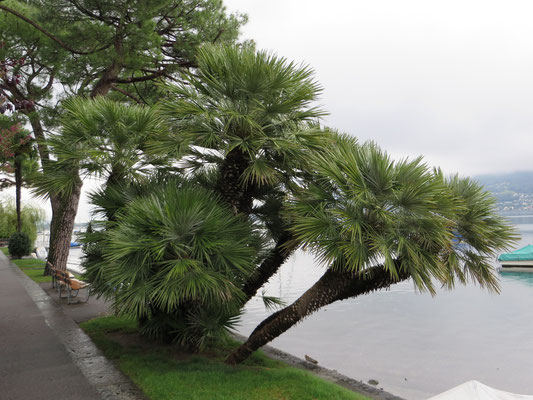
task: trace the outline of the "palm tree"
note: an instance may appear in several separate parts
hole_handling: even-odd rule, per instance
[[[445,179],[441,172],[428,169],[420,160],[394,162],[374,144],[358,145],[353,138],[339,137],[334,148],[314,158],[314,177],[294,200],[291,205],[293,223],[290,229],[302,247],[312,251],[327,270],[316,283],[291,305],[271,315],[256,327],[246,342],[228,357],[226,362],[232,364],[241,362],[257,349],[275,338],[305,318],[326,305],[388,287],[393,284],[411,278],[416,289],[435,293],[434,284],[440,284],[452,289],[456,282],[465,283],[470,280],[492,291],[498,291],[498,282],[491,263],[496,252],[503,250],[516,238],[511,228],[494,211],[494,201],[476,182],[456,177]]]
[[[36,176],[34,192],[44,198],[53,195],[72,199],[74,206],[72,210],[77,210],[83,179],[88,176],[95,176],[105,179],[106,184],[110,185],[125,179],[138,179],[147,173],[151,161],[142,151],[142,147],[148,136],[160,129],[161,120],[154,108],[121,104],[101,97],[93,100],[74,98],[66,100],[63,104],[65,112],[62,118],[60,133],[50,137],[47,143],[57,160],[49,161],[47,173]],[[51,227],[50,241],[55,241],[57,245],[52,248],[62,254],[49,254],[49,258],[66,260],[75,217],[62,211]]]
[[[205,46],[198,56],[198,68],[195,74],[187,77],[185,83],[169,88],[170,98],[160,107],[170,129],[151,136],[146,146],[155,157],[173,157],[186,177],[186,183],[165,179],[139,184],[130,179],[119,186],[111,187],[94,195],[91,199],[107,217],[106,231],[86,238],[95,251],[85,264],[94,289],[113,300],[117,311],[139,319],[144,333],[181,342],[195,347],[215,331],[223,333],[246,302],[283,262],[291,251],[288,245],[290,234],[285,230],[281,211],[288,187],[295,185],[294,179],[305,170],[307,153],[327,140],[327,136],[317,127],[315,121],[323,113],[311,104],[319,93],[319,87],[312,79],[312,71],[304,66],[298,66],[265,52],[256,52],[251,48]],[[196,246],[205,248],[192,254],[182,254],[166,249],[179,244],[188,249],[196,239],[189,234],[202,227],[216,226],[216,220],[208,221],[201,213],[200,202],[197,216],[186,208],[176,209],[180,197],[187,195],[193,182],[200,194],[199,198],[212,199],[211,209],[221,208],[233,216],[234,226],[249,226],[244,240],[221,227],[217,228],[220,237],[253,250],[253,256],[247,260],[246,269],[233,261],[229,264],[240,271],[212,280],[212,260],[231,259],[224,247],[217,247],[219,239],[212,242],[202,240]],[[192,272],[196,274],[191,282],[198,286],[193,299],[182,293],[183,286],[174,284],[166,287],[164,275],[172,273],[173,279],[192,279]],[[126,253],[140,248],[141,243],[158,243],[158,254],[144,246],[144,255]],[[163,271],[162,262],[182,265],[182,272]],[[197,266],[198,272],[184,270],[182,257]],[[160,229],[149,229],[145,221],[173,232],[169,239]],[[131,269],[143,272],[141,280],[130,280]],[[116,296],[116,285],[110,282],[131,282],[119,291],[122,295]],[[142,203],[147,208],[134,208],[142,216],[132,221],[132,208]],[[129,235],[122,235],[120,243],[114,241],[127,222]],[[156,302],[150,295],[157,283],[160,296]],[[214,290],[228,300],[212,302]],[[177,225],[183,218],[180,213],[191,215],[185,224]],[[155,219],[153,206],[161,211]],[[192,224],[187,236],[182,230]],[[262,237],[251,233],[259,230]],[[203,251],[210,256],[199,256]]]
[[[169,342],[176,342],[194,349],[202,348],[214,338],[219,339],[227,335],[239,316],[244,295],[241,289],[242,282],[252,273],[260,239],[252,224],[232,214],[231,210],[213,191],[183,179],[172,178],[137,184],[133,183],[120,185],[94,195],[92,200],[113,217],[113,222],[104,224],[106,229],[90,234],[87,238],[91,245],[84,266],[95,291],[110,300],[116,313],[130,317],[140,322],[141,333],[149,337],[162,339]]]
[[[210,172],[214,175],[212,186],[236,214],[262,222],[271,245],[264,253],[263,261],[245,284],[244,291],[248,300],[271,277],[294,250],[292,235],[286,228],[282,210],[285,196],[297,183],[298,177],[307,173],[310,152],[321,148],[331,139],[318,125],[318,121],[325,113],[314,104],[321,92],[321,86],[314,80],[312,69],[304,65],[299,65],[265,51],[256,51],[253,47],[222,46],[206,45],[199,50],[197,58],[198,69],[181,84],[167,87],[171,95],[161,106],[162,112],[168,119],[171,131],[158,137],[148,145],[148,149],[157,154],[174,156],[189,175]]]
[[[251,47],[222,46],[206,45],[199,50],[197,58],[198,70],[181,84],[167,87],[172,96],[162,104],[162,111],[170,122],[172,130],[170,136],[167,132],[152,143],[152,149],[166,155],[173,154],[180,159],[187,154],[186,165],[192,172],[202,168],[217,167],[217,189],[236,213],[251,214],[252,201],[262,188],[274,185],[294,175],[294,170],[300,168],[306,159],[302,153],[308,148],[320,148],[326,138],[316,124],[317,119],[326,114],[313,104],[321,92],[320,86],[313,80],[313,70],[306,66],[300,66],[264,51],[256,51]]]
[[[457,177],[446,179],[440,171],[430,169],[419,159],[394,162],[374,144],[359,145],[354,139],[319,128],[317,120],[323,113],[312,105],[320,91],[311,70],[265,52],[256,52],[251,48],[206,46],[198,52],[198,70],[181,84],[169,88],[169,96],[160,107],[170,131],[154,129],[140,147],[155,156],[177,162],[181,178],[164,176],[114,184],[92,197],[107,217],[106,230],[94,236],[95,256],[85,264],[97,291],[113,300],[118,312],[140,319],[144,333],[199,347],[208,338],[230,326],[239,311],[297,247],[313,251],[326,270],[320,280],[293,304],[275,313],[260,324],[245,343],[226,359],[235,364],[315,311],[330,303],[385,288],[410,278],[417,289],[433,292],[436,283],[452,286],[471,280],[492,291],[499,288],[489,260],[515,238],[509,226],[495,214],[492,200],[475,182]],[[91,118],[79,116],[82,125],[93,126]],[[141,152],[139,160],[149,156]],[[103,165],[115,165],[107,160]]]

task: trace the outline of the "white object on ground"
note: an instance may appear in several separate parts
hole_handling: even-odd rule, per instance
[[[37,247],[36,250],[36,254],[38,259],[45,260],[47,259],[47,250],[43,247]]]
[[[462,384],[456,387],[428,399],[429,400],[506,400],[533,400],[533,395],[523,395],[502,391],[492,388],[477,381],[473,380]]]

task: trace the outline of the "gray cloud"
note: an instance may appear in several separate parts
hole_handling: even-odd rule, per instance
[[[500,172],[533,168],[529,150],[533,145],[532,127],[533,81],[531,74],[533,63],[533,25],[530,21],[533,9],[533,3],[526,1],[333,1],[275,0],[267,2],[251,0],[226,0],[229,9],[249,13],[250,21],[244,29],[244,37],[254,39],[259,47],[269,49],[292,60],[308,63],[316,70],[317,78],[325,88],[321,102],[330,113],[325,123],[365,140],[374,140],[395,157],[424,155],[428,163],[442,166],[446,172],[469,174]]]

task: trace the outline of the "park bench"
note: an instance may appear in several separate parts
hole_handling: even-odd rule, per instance
[[[52,287],[59,291],[59,298],[67,298],[67,304],[74,304],[80,301],[71,302],[71,298],[77,297],[80,290],[85,289],[87,294],[86,297],[85,302],[87,302],[89,298],[90,294],[90,284],[79,280],[74,278],[74,277],[70,272],[57,269],[49,262],[47,262],[48,268],[52,277]],[[63,297],[62,292],[66,291],[67,295]]]

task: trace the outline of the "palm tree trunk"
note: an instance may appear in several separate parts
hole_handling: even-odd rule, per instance
[[[253,202],[252,187],[251,183],[246,187],[242,184],[241,179],[245,170],[249,164],[249,158],[240,150],[236,147],[227,154],[220,168],[220,175],[216,186],[218,191],[231,208],[235,214],[243,213],[250,214],[252,209]]]
[[[245,302],[246,302],[256,295],[257,291],[277,272],[282,264],[287,260],[297,247],[297,243],[294,242],[292,234],[288,231],[284,231],[280,236],[275,246],[267,257],[248,279],[243,286],[243,291],[245,295]]]
[[[243,361],[256,350],[274,339],[319,309],[334,302],[357,296],[388,287],[395,283],[408,279],[410,275],[405,270],[398,276],[394,278],[384,266],[375,266],[355,275],[345,272],[334,271],[330,269],[309,289],[291,305],[271,315],[257,326],[245,343],[228,356],[225,362],[229,364],[237,364]]]

